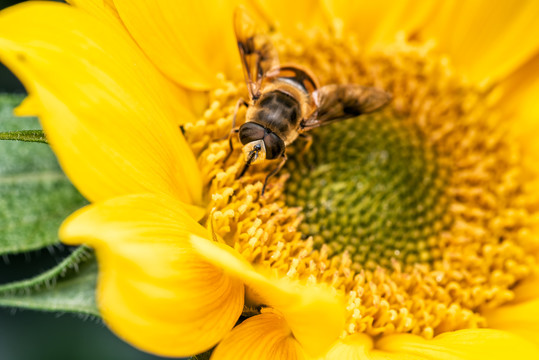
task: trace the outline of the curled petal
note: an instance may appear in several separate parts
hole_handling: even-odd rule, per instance
[[[187,203],[201,203],[202,185],[196,160],[177,125],[179,119],[192,119],[190,113],[181,102],[185,94],[162,76],[146,58],[122,27],[100,19],[68,5],[50,2],[29,2],[2,11],[0,18],[0,58],[22,80],[32,99],[19,112],[33,112],[38,115],[48,139],[68,177],[89,201],[96,201],[132,193],[156,192],[175,196]]]
[[[190,245],[189,237],[192,233],[207,237],[206,230],[191,218],[183,208],[183,204],[173,199],[150,195],[130,195],[91,205],[77,212],[67,219],[60,229],[60,237],[63,242],[70,244],[86,243],[95,248],[99,265],[97,300],[103,319],[116,334],[140,349],[163,356],[187,356],[200,353],[214,346],[235,324],[243,309],[244,287],[240,281],[227,275],[223,271],[200,256]]]
[[[280,359],[293,360],[306,359],[299,344],[294,338],[291,331],[286,322],[280,315],[273,313],[262,313],[246,320],[232,330],[217,347],[214,351],[211,358],[213,360],[234,360],[238,359],[251,360],[267,360]]]
[[[238,254],[227,251],[227,246],[211,242],[194,234],[191,238],[193,245],[206,259],[242,280],[260,304],[271,306],[282,314],[293,334],[308,355],[315,356],[325,353],[331,344],[336,340],[343,330],[345,318],[345,307],[341,299],[334,290],[327,287],[315,285],[302,285],[297,282],[263,275],[262,270],[258,272]]]

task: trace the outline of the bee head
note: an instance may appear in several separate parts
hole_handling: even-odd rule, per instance
[[[247,122],[240,127],[239,136],[240,140],[244,146],[242,149],[245,157],[245,161],[251,164],[254,164],[262,162],[266,159],[270,160],[275,159],[283,153],[285,148],[284,142],[274,133],[260,125],[252,122]]]

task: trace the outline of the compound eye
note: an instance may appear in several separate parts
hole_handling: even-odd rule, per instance
[[[266,149],[266,159],[270,159],[269,160],[278,158],[284,151],[285,147],[283,140],[273,133],[267,133],[264,138],[264,142]]]
[[[264,127],[252,122],[248,122],[240,126],[239,132],[239,137],[242,144],[244,145],[254,141],[264,139],[265,131]]]

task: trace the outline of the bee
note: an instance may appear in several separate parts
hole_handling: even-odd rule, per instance
[[[237,7],[234,16],[234,28],[250,102],[240,98],[235,106],[231,135],[238,132],[245,161],[245,165],[239,177],[243,176],[251,164],[261,163],[267,160],[281,159],[279,165],[266,176],[262,191],[263,196],[269,178],[279,172],[287,160],[286,148],[300,136],[306,137],[310,147],[311,137],[304,133],[323,125],[373,112],[385,106],[392,99],[389,94],[377,88],[353,84],[331,84],[320,87],[314,75],[308,70],[296,65],[280,66],[277,52],[267,32],[259,30],[260,26],[255,22],[243,7]],[[236,116],[241,105],[247,106],[246,121],[239,128],[235,128]],[[229,143],[232,152],[232,140],[229,136]]]

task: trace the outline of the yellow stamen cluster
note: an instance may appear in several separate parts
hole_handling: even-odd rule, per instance
[[[496,108],[496,89],[469,83],[452,72],[450,65],[427,45],[413,45],[401,40],[379,51],[363,52],[352,38],[337,38],[329,33],[304,33],[301,39],[283,39],[276,35],[275,40],[285,62],[294,61],[309,68],[320,77],[321,83],[354,83],[381,87],[393,95],[392,105],[374,121],[388,120],[397,128],[417,133],[425,164],[422,171],[429,172],[429,162],[444,171],[430,173],[442,194],[438,197],[426,196],[425,200],[443,202],[443,207],[428,203],[426,217],[435,213],[441,225],[430,228],[427,236],[416,244],[423,244],[417,254],[428,254],[404,260],[383,250],[367,264],[362,257],[355,257],[351,248],[331,246],[332,238],[312,232],[317,226],[305,228],[305,210],[287,205],[286,199],[302,191],[297,181],[288,181],[286,170],[270,181],[266,194],[260,197],[262,183],[270,169],[277,165],[271,162],[254,166],[244,177],[236,179],[243,165],[239,142],[234,138],[234,151],[227,161],[228,141],[221,139],[229,133],[235,103],[239,97],[247,97],[245,84],[222,80],[222,86],[211,92],[209,107],[199,122],[185,125],[186,136],[197,156],[209,194],[208,219],[217,238],[235,248],[251,263],[271,268],[282,276],[326,283],[346,294],[348,312],[347,333],[364,332],[373,336],[398,332],[409,332],[429,338],[442,331],[487,326],[481,311],[498,306],[512,299],[514,285],[537,269],[537,259],[529,253],[538,246],[533,228],[539,203],[537,195],[529,184],[534,180],[523,168],[523,155],[508,128],[509,120],[503,118]],[[413,230],[409,242],[423,235],[421,226]],[[381,223],[376,229],[386,238],[389,234]],[[237,116],[240,124],[244,121],[245,111],[241,109]],[[358,247],[364,240],[360,231],[357,237]],[[390,242],[391,246],[405,246],[409,243]],[[325,143],[313,143],[313,147],[325,147]],[[342,191],[353,191],[344,186]]]

